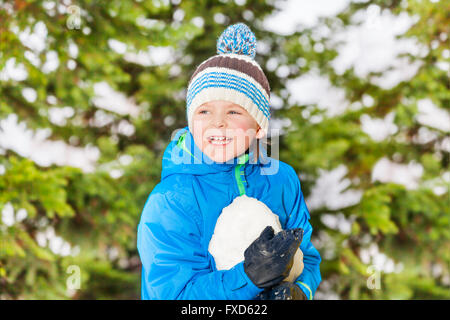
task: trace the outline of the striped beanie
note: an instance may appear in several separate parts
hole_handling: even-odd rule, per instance
[[[256,39],[254,34],[246,24],[240,23],[230,26],[222,33],[217,42],[217,55],[211,57],[199,65],[190,79],[187,92],[187,116],[189,129],[192,133],[192,118],[195,111],[198,107],[207,102],[217,100],[224,100],[237,104],[246,109],[248,113],[252,116],[267,135],[268,131],[270,115],[269,103],[270,95],[270,87],[267,78],[259,65],[254,59],[256,51]]]

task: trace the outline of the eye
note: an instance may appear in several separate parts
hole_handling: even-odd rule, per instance
[[[235,111],[231,111],[229,112],[234,112],[236,114],[241,114],[239,112]]]
[[[202,110],[198,112],[200,113],[198,114],[203,114],[208,111],[206,110]]]

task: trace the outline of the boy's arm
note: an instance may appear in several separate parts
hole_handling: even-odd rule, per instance
[[[320,265],[321,261],[321,256],[311,242],[311,237],[313,229],[309,221],[310,217],[309,211],[306,205],[301,188],[300,181],[294,169],[289,165],[290,172],[289,183],[285,186],[291,190],[285,193],[287,196],[285,203],[289,215],[285,229],[302,228],[304,232],[303,238],[300,247],[303,253],[303,258],[304,270],[295,283],[298,284],[309,300],[311,301],[321,281]]]
[[[213,299],[217,300],[236,299],[252,299],[262,290],[253,284],[244,271],[242,261],[230,270],[222,271],[212,271],[211,265],[213,258],[201,244],[201,233],[190,212],[180,206],[181,201],[169,200],[166,195],[158,193],[150,196],[144,209],[138,229],[137,245],[142,264],[142,277],[141,286],[142,299],[162,299],[166,300],[183,299]]]

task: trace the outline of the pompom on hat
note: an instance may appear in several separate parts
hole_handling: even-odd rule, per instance
[[[246,109],[267,135],[270,118],[270,87],[267,78],[258,63],[254,60],[256,52],[257,41],[255,36],[248,26],[242,23],[238,23],[228,26],[218,39],[217,44],[217,55],[211,57],[200,64],[191,77],[187,92],[187,116],[189,129],[192,133],[192,117],[196,109],[203,104],[210,101],[223,100],[237,104]]]
[[[256,38],[252,31],[249,28],[249,27],[242,23],[238,23],[230,26],[222,33],[217,42],[217,54],[223,54],[232,53],[250,56],[254,60],[256,53]]]

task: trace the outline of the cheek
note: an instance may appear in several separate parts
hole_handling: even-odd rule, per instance
[[[200,126],[197,125],[193,127],[193,131],[192,133],[194,140],[197,145],[197,146],[201,148],[203,144],[203,128]]]
[[[194,118],[192,121],[193,135],[195,137],[200,137],[202,136],[204,132],[204,128],[205,126],[204,121],[200,120]]]
[[[240,129],[245,131],[252,127],[250,122],[249,121],[245,119],[243,119],[235,121],[235,127],[236,129]]]
[[[235,126],[234,128],[237,136],[248,139],[256,136],[257,126],[252,122],[247,121],[243,120],[245,121],[236,121]]]

